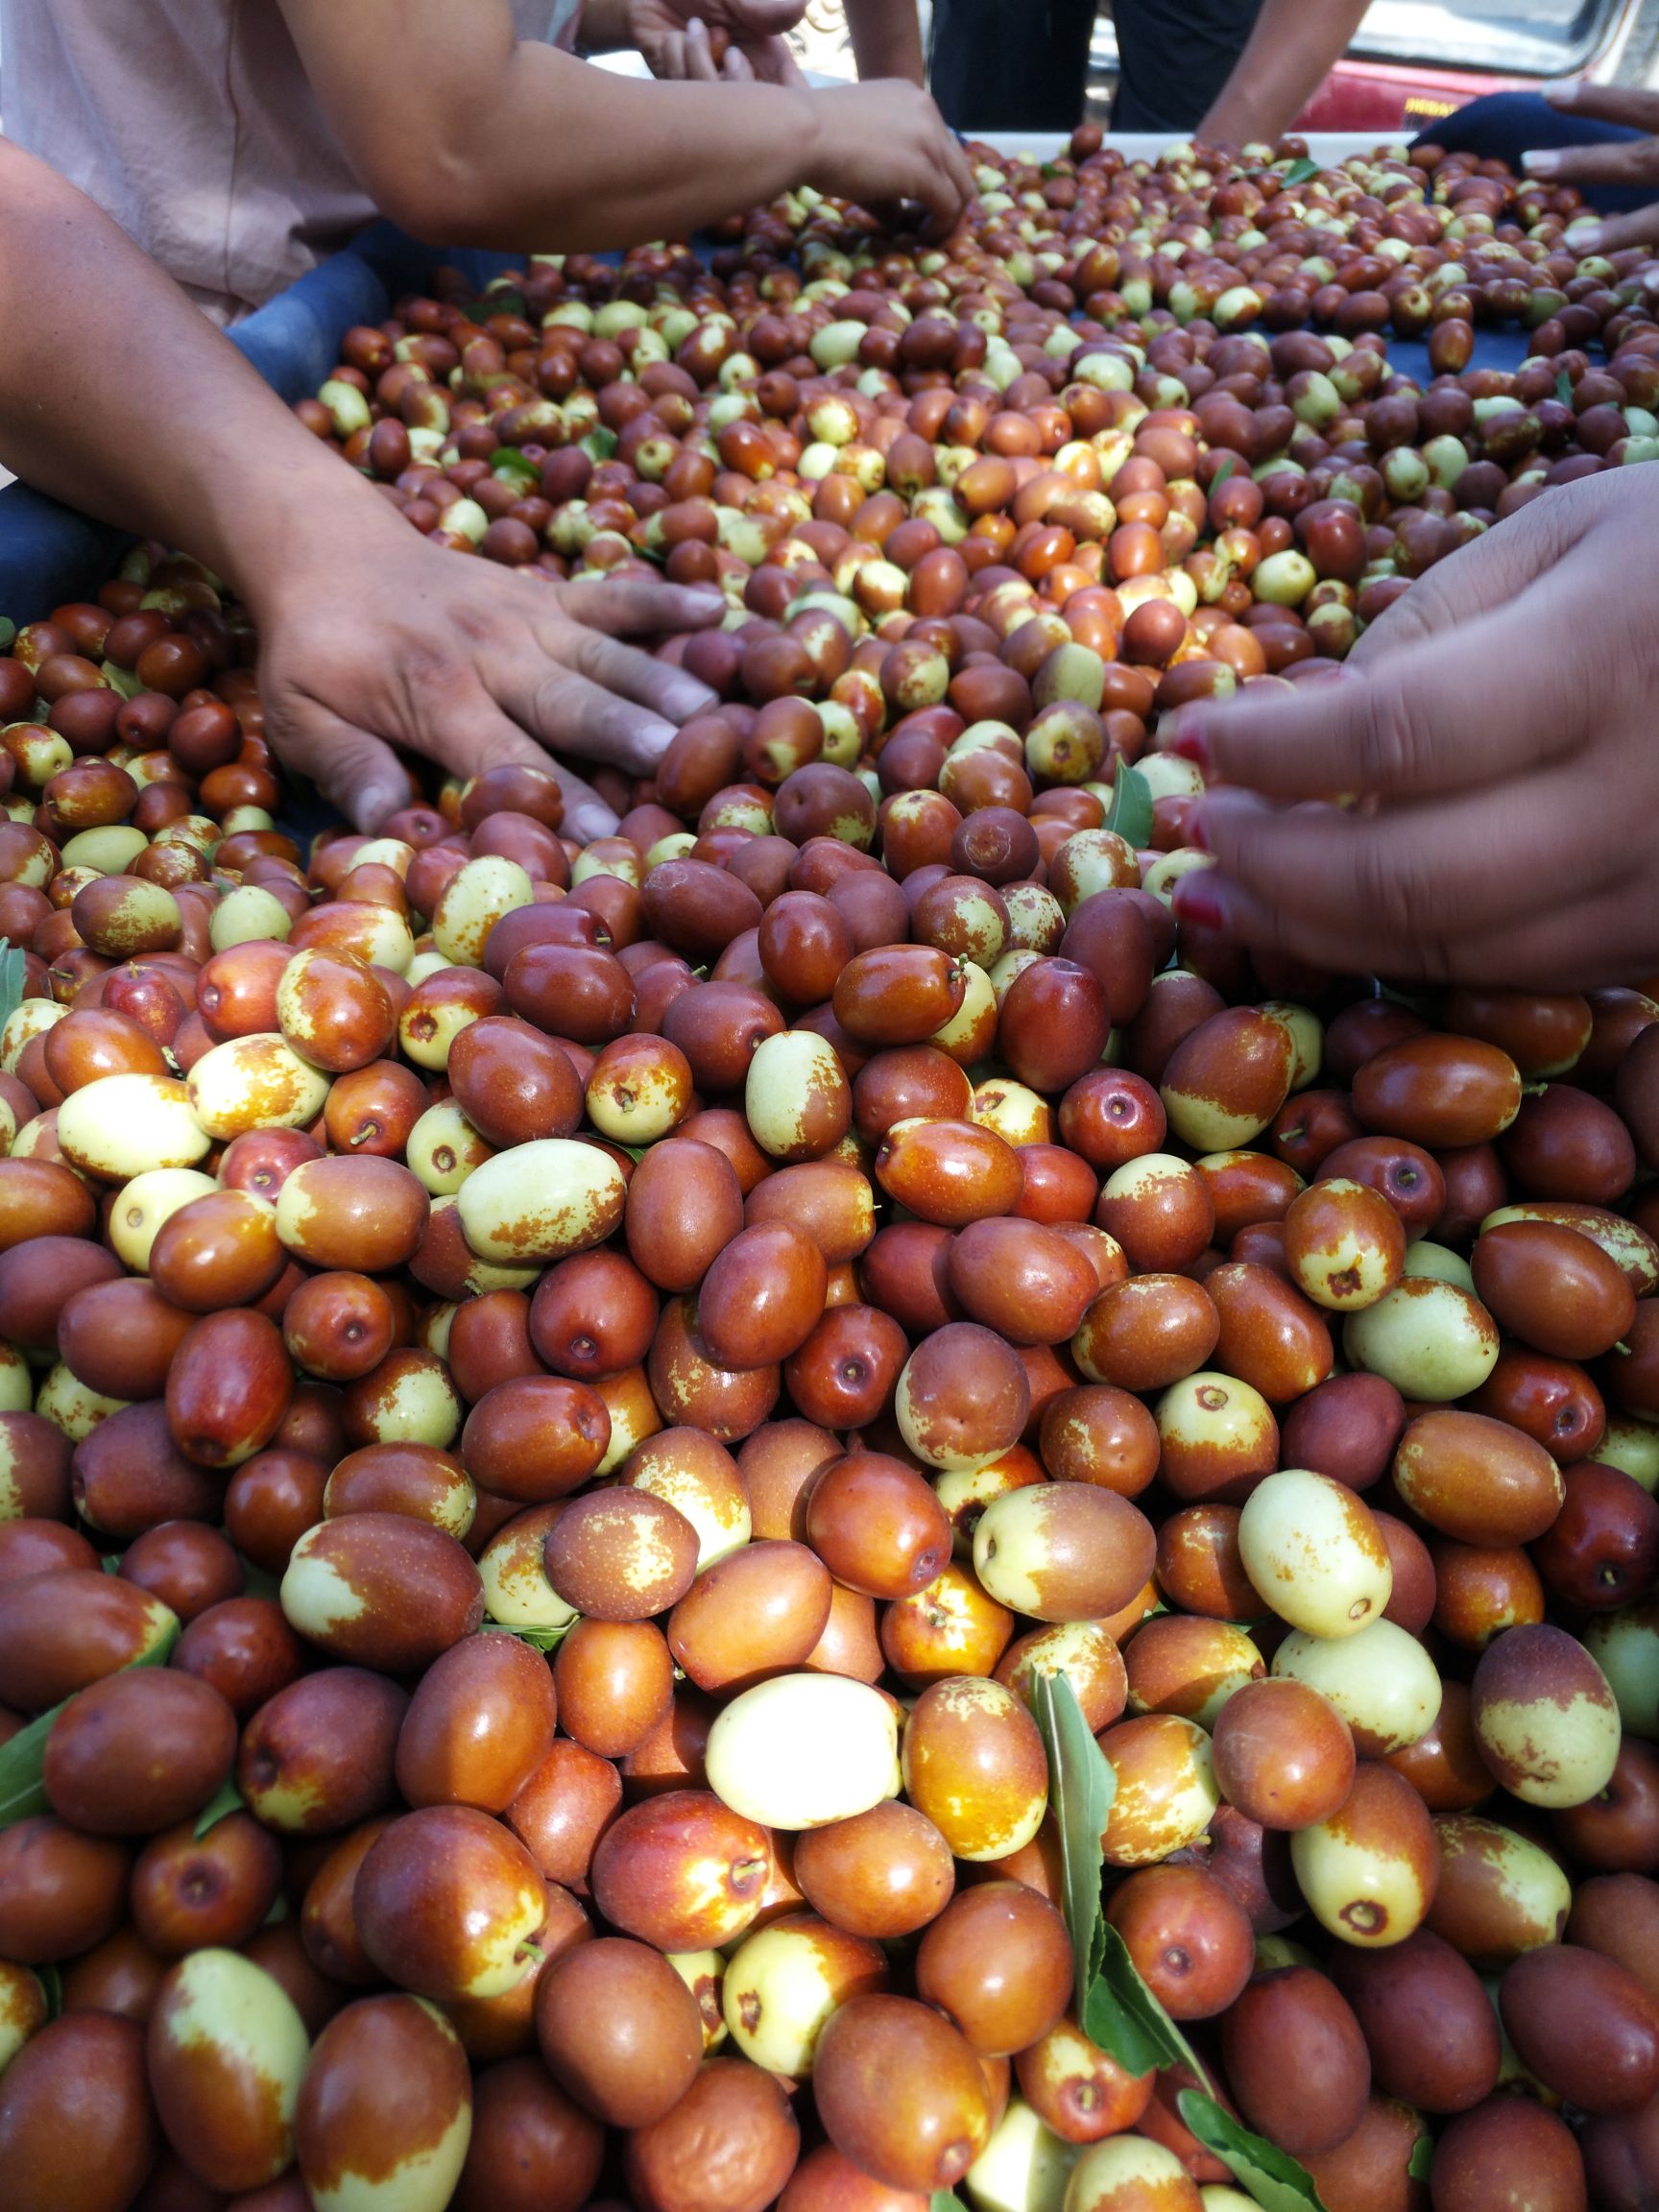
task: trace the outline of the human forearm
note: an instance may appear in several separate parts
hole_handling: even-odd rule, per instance
[[[347,11],[330,0],[281,0],[315,91],[368,192],[391,218],[433,244],[491,246],[517,252],[600,249],[685,232],[814,179],[820,133],[814,102],[799,89],[773,84],[644,84],[589,66],[541,42],[517,40],[510,10],[493,0],[460,12],[444,0],[366,0]],[[599,36],[615,32],[600,0]]]
[[[1194,134],[1202,142],[1228,145],[1273,141],[1286,130],[1350,43],[1366,12],[1366,0],[1263,0],[1252,34],[1232,74]]]
[[[328,509],[331,529],[377,536],[395,522],[372,491],[302,428],[232,347],[100,210],[40,162],[0,140],[0,195],[7,208],[8,245],[0,263],[0,321],[9,335],[0,354],[0,459],[32,486],[108,521],[183,546],[227,577],[252,602],[289,553],[301,522]]]
[[[921,85],[926,80],[919,23],[913,0],[845,0],[845,12],[860,79],[902,77]]]

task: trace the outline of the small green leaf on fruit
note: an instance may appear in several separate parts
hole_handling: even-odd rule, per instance
[[[238,1559],[244,1573],[244,1596],[275,1599],[279,1596],[280,1578],[238,1553]]]
[[[1555,382],[1555,396],[1562,404],[1571,405],[1573,397],[1573,386],[1571,378],[1567,371],[1563,369],[1558,371]]]
[[[1092,1736],[1070,1681],[1065,1673],[1037,1672],[1031,1685],[1031,1706],[1044,1744],[1049,1773],[1049,1800],[1061,1842],[1064,1914],[1072,1943],[1076,1992],[1086,1995],[1097,1971],[1103,1915],[1101,1906],[1102,1839],[1116,1791],[1116,1774]]]
[[[40,1715],[0,1746],[0,1829],[50,1811],[43,1786],[43,1760],[47,1738],[62,1704]]]
[[[1230,2168],[1240,2188],[1267,2212],[1327,2212],[1310,2177],[1296,2160],[1261,2136],[1244,2128],[1213,2098],[1196,2090],[1182,2090],[1177,2100],[1182,2118],[1197,2139]]]
[[[606,427],[597,427],[586,435],[578,442],[581,448],[596,465],[613,458],[617,445],[617,434]]]
[[[1226,482],[1235,473],[1238,465],[1234,456],[1229,452],[1223,458],[1219,466],[1210,480],[1210,489],[1212,493]]]
[[[1153,811],[1150,788],[1143,774],[1129,762],[1118,759],[1114,773],[1112,802],[1104,827],[1123,837],[1132,848],[1141,849],[1148,843],[1153,829]]]
[[[488,1628],[507,1633],[543,1652],[556,1650],[568,1631],[568,1626],[554,1628],[523,1627],[491,1622],[485,1624]]]
[[[967,2208],[952,2190],[943,2189],[932,2193],[929,2201],[929,2212],[967,2212]]]
[[[1319,164],[1310,157],[1305,156],[1293,161],[1284,174],[1284,183],[1292,185],[1300,183],[1319,173]]]
[[[1425,2128],[1416,2139],[1407,2164],[1407,2174],[1411,2179],[1425,2183],[1429,2182],[1433,2155],[1433,2139]]]
[[[1195,2054],[1140,1974],[1118,1929],[1103,1921],[1100,1964],[1083,2004],[1082,2024],[1086,2034],[1127,2070],[1139,2074],[1171,2065],[1187,2065],[1198,2080],[1208,2079]]]
[[[16,624],[12,618],[0,616],[0,651],[9,650],[14,641],[16,634]]]
[[[23,949],[0,939],[0,1029],[4,1026],[13,1011],[21,1004],[26,974],[26,960]]]
[[[492,473],[498,477],[514,477],[527,485],[540,484],[540,470],[534,463],[528,460],[520,449],[513,446],[500,446],[490,455],[489,467]]]
[[[243,1809],[245,1801],[234,1781],[228,1778],[198,1815],[194,1830],[195,1839],[201,1839],[220,1821],[233,1812]]]

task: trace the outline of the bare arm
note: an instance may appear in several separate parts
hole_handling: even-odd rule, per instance
[[[384,212],[427,241],[524,251],[592,250],[682,234],[803,183],[862,200],[918,199],[942,229],[953,224],[973,180],[954,142],[926,96],[889,85],[819,92],[769,84],[640,83],[594,69],[540,42],[518,42],[506,0],[475,0],[464,10],[441,0],[278,0],[318,96],[365,186]]]
[[[261,636],[260,677],[271,744],[365,828],[378,824],[408,793],[394,744],[463,775],[507,759],[550,766],[544,744],[648,774],[678,721],[711,703],[704,685],[619,640],[718,620],[719,595],[630,579],[568,588],[449,553],[424,541],[355,472],[305,430],[235,350],[106,216],[35,157],[0,140],[0,198],[8,216],[0,273],[0,460],[36,488],[110,521],[187,549],[230,582],[253,612]],[[587,785],[561,770],[571,833],[585,839],[614,828],[614,816]]]
[[[902,78],[920,85],[926,82],[919,20],[913,0],[845,0],[845,12],[860,79]]]
[[[1263,0],[1251,36],[1232,74],[1193,135],[1203,143],[1234,146],[1276,140],[1290,125],[1350,43],[1366,12],[1366,0]]]

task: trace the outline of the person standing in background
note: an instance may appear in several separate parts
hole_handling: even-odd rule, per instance
[[[1366,12],[1366,0],[1117,0],[1114,10],[1121,73],[1112,116],[1113,130],[1189,134],[1220,146],[1272,141],[1286,131],[1350,42]],[[1096,0],[934,0],[927,79],[946,120],[958,130],[1070,131],[1081,118]],[[911,0],[846,0],[846,12],[861,76],[903,74],[924,82],[922,47]]]

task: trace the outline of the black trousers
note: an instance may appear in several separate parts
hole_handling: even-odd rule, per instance
[[[929,63],[932,91],[948,122],[959,130],[1070,131],[1081,118],[1096,0],[934,0]],[[1115,14],[1122,73],[1111,121],[1115,130],[1181,132],[1193,130],[1225,83],[1253,28],[1260,0],[1116,0]]]

